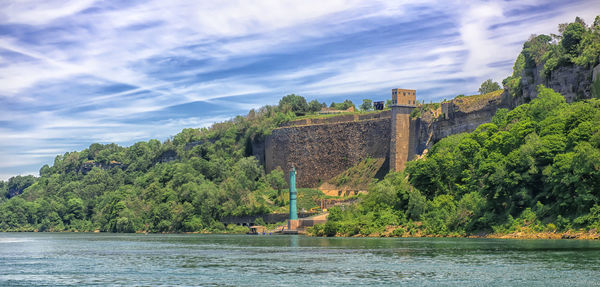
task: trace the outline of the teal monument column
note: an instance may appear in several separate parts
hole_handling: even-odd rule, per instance
[[[290,171],[290,177],[289,200],[289,213],[288,230],[297,230],[299,224],[297,212],[297,193],[295,181],[296,176],[296,172],[294,166]]]

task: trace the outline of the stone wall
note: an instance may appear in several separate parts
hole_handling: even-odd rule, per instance
[[[428,148],[434,143],[450,135],[474,131],[480,124],[489,123],[499,108],[506,108],[510,109],[512,105],[512,100],[506,91],[493,97],[478,100],[475,104],[467,105],[463,104],[461,98],[442,103],[441,107],[442,111],[442,117],[423,119],[423,123],[418,133],[418,144],[421,146],[416,149],[422,151],[423,143],[427,142],[430,137]]]
[[[375,158],[386,158],[389,154],[391,126],[389,117],[382,117],[368,120],[334,123],[285,127],[273,130],[272,134],[266,138],[265,149],[265,168],[268,172],[279,166],[286,172],[294,165],[297,171],[297,186],[302,187],[315,187],[355,165],[360,161],[368,157]]]

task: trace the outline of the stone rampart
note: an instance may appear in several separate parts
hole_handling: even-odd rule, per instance
[[[302,187],[316,187],[368,157],[375,158],[387,158],[389,154],[391,126],[389,118],[385,117],[359,121],[285,127],[273,130],[272,134],[266,138],[265,149],[265,168],[268,172],[279,166],[286,172],[294,165],[297,171],[297,186]]]
[[[411,119],[410,114],[413,108],[403,106],[378,113],[360,114],[349,114],[326,118],[308,119],[292,122],[287,126],[275,129],[264,141],[264,154],[257,154],[268,173],[279,165],[285,172],[295,165],[297,172],[297,183],[299,187],[317,187],[368,157],[386,159],[381,171],[402,170],[406,163],[420,155],[433,144],[441,139],[450,135],[472,131],[480,125],[491,121],[498,108],[510,108],[513,100],[504,92],[481,98],[459,98],[442,104],[443,115]],[[262,147],[257,143],[253,143],[258,151]]]

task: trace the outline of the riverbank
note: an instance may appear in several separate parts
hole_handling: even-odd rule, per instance
[[[408,232],[404,231],[401,226],[388,226],[384,232],[378,233],[372,233],[367,235],[361,234],[357,234],[350,236],[339,234],[330,237],[357,237],[384,238],[388,237],[405,238],[483,238],[506,239],[563,239],[586,240],[600,240],[600,233],[595,229],[587,231],[583,230],[569,230],[562,232],[552,231],[554,232],[537,232],[530,230],[525,230],[509,233],[489,233],[467,234],[452,233],[443,235],[439,234],[426,234],[420,230]],[[234,235],[245,234],[250,230],[246,227],[239,226],[236,228],[230,228],[229,230],[215,231],[210,231],[206,230],[191,232],[167,232],[155,233],[144,231],[138,231],[134,233],[157,234],[223,234]],[[88,231],[69,230],[55,231],[21,230],[3,230],[2,232],[14,232],[19,233],[24,232],[45,233],[43,232],[58,233],[111,233],[109,232],[101,232],[100,230]],[[303,232],[298,234],[314,237],[328,237],[326,236],[320,236],[310,232]]]
[[[597,229],[585,230],[549,231],[535,231],[529,228],[522,228],[518,231],[507,233],[489,233],[463,234],[459,233],[437,234],[428,234],[419,229],[412,229],[409,231],[402,226],[387,226],[385,231],[372,233],[367,235],[363,234],[356,234],[349,236],[345,234],[341,234],[337,233],[334,237],[372,237],[376,238],[387,237],[410,238],[434,238],[438,237],[451,238],[484,238],[507,239],[567,239],[590,240],[600,240],[600,234]],[[311,236],[324,236],[321,234],[315,234],[314,230],[306,235]]]

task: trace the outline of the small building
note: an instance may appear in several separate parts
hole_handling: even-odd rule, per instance
[[[392,105],[405,106],[416,106],[416,90],[404,89],[392,89]]]
[[[384,105],[385,105],[384,101],[375,101],[374,103],[373,101],[373,106],[375,110],[382,110],[384,109]]]

